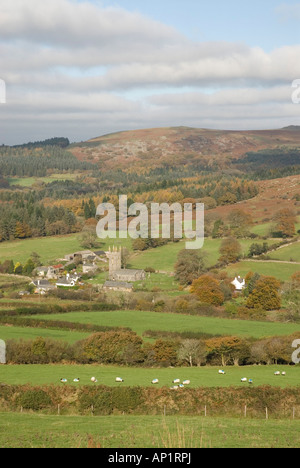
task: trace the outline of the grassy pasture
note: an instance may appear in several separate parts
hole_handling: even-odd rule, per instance
[[[118,416],[102,417],[54,416],[31,414],[1,413],[0,422],[0,444],[2,448],[129,448],[179,448],[183,449],[196,448],[296,448],[300,447],[299,433],[300,422],[296,420],[258,420],[230,418],[198,417],[182,417],[168,416],[164,418],[157,416]]]
[[[74,385],[78,386],[87,385],[96,385],[91,382],[92,376],[96,377],[98,381],[97,385],[113,386],[150,387],[153,379],[159,379],[158,387],[171,387],[173,379],[190,380],[192,388],[203,387],[246,387],[250,384],[241,382],[242,378],[253,379],[253,386],[271,385],[278,387],[300,386],[300,366],[261,366],[229,367],[225,368],[226,375],[218,375],[219,368],[209,366],[198,368],[139,368],[93,365],[58,365],[9,365],[0,367],[0,382],[12,385],[22,385],[26,384],[35,385]],[[274,376],[275,371],[287,372],[287,376]],[[116,376],[124,379],[124,383],[115,383]],[[60,384],[61,377],[68,379],[68,384]],[[74,378],[79,378],[81,383],[73,383]]]
[[[25,340],[29,340],[34,339],[38,337],[42,337],[67,342],[71,344],[86,338],[91,333],[80,332],[76,331],[60,330],[37,328],[28,328],[12,326],[0,326],[0,339],[6,341],[11,339],[16,340],[22,339]]]
[[[78,312],[62,314],[51,314],[51,320],[57,320],[84,323],[88,323],[96,325],[109,326],[128,327],[135,331],[137,334],[141,335],[147,330],[153,330],[177,332],[182,332],[186,331],[207,333],[217,335],[227,335],[248,336],[256,338],[260,338],[270,336],[280,336],[292,334],[300,330],[300,324],[250,321],[226,319],[211,317],[204,317],[179,314],[139,311],[135,310],[136,311],[119,310],[121,311],[97,312]],[[34,318],[46,319],[50,317],[49,316],[39,315]]]
[[[288,281],[295,272],[300,271],[300,265],[289,263],[282,263],[263,261],[242,261],[240,262],[229,266],[225,269],[229,276],[233,276],[239,275],[244,277],[249,272],[256,272],[262,275],[269,276],[273,276],[277,278],[282,281]]]

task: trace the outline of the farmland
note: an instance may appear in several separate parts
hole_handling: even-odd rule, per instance
[[[255,448],[263,447],[268,448],[299,448],[299,422],[288,420],[271,420],[267,421],[232,418],[200,417],[179,417],[169,416],[164,419],[160,416],[133,416],[91,417],[69,416],[61,417],[45,415],[1,413],[0,422],[0,445],[4,448],[18,447],[25,448],[132,448],[142,447],[149,448]],[[14,434],[13,441],[10,434]]]
[[[135,331],[141,337],[146,330],[180,332],[194,332],[205,333],[215,335],[233,335],[259,338],[271,336],[289,335],[300,330],[300,324],[237,320],[208,317],[192,316],[181,314],[163,313],[155,312],[139,311],[119,310],[121,311],[98,312],[86,312],[82,313],[78,312],[63,314],[51,314],[51,320],[85,323],[90,323],[95,325],[110,326],[128,327]],[[36,319],[46,319],[48,316],[38,315]]]
[[[68,384],[79,387],[87,385],[92,386],[105,385],[111,387],[150,387],[153,379],[159,379],[158,387],[171,387],[174,379],[187,380],[191,381],[190,388],[205,387],[211,388],[218,387],[246,387],[250,385],[241,382],[242,378],[253,379],[253,387],[268,385],[281,388],[294,387],[300,387],[300,368],[296,366],[263,366],[225,367],[225,375],[218,375],[219,367],[183,368],[165,369],[159,368],[155,369],[131,368],[114,366],[84,365],[11,365],[0,369],[0,382],[11,385],[22,385],[30,383],[30,385],[66,385],[59,382],[61,378],[68,379]],[[275,371],[286,372],[287,376],[274,376]],[[125,380],[121,385],[114,380],[119,376]],[[94,375],[99,382],[95,385],[91,381]],[[74,378],[80,378],[80,383],[73,383]]]

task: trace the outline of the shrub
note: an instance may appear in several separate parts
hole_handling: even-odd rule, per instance
[[[42,390],[29,390],[19,396],[17,400],[18,405],[28,410],[38,411],[46,408],[52,406],[52,401],[50,397],[47,393]]]

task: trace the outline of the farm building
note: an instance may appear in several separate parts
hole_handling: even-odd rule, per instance
[[[244,290],[246,286],[245,279],[243,279],[239,276],[233,280],[231,284],[235,286],[236,291],[240,291],[239,292],[243,291],[243,288]]]

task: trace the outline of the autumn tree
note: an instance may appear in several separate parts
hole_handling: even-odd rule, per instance
[[[292,210],[288,209],[283,209],[277,213],[274,219],[275,223],[275,225],[273,229],[273,236],[276,237],[281,237],[286,238],[293,237],[295,234],[295,226],[297,219],[295,214]]]
[[[242,248],[239,242],[235,238],[231,237],[230,238],[224,239],[221,245],[220,250],[221,257],[219,259],[220,262],[229,263],[234,263],[238,261],[241,257],[242,255]]]
[[[251,214],[244,211],[244,210],[236,208],[228,215],[228,221],[232,234],[237,237],[241,237],[245,236],[248,232],[248,230],[253,224],[253,220]]]
[[[231,336],[229,337],[219,337],[213,338],[206,340],[206,345],[208,353],[208,358],[220,360],[221,366],[226,366],[230,364],[239,365],[242,360],[246,359],[249,355],[249,348],[248,343],[244,340],[238,337]]]
[[[185,249],[179,252],[177,262],[175,266],[175,277],[181,285],[190,285],[194,280],[198,278],[207,271],[206,264],[205,266],[206,253],[202,251],[193,251]]]
[[[220,286],[220,282],[216,279],[209,275],[202,275],[201,277],[193,281],[192,285],[190,290],[193,295],[194,293],[201,302],[218,306],[222,305],[224,302],[224,295]]]
[[[281,308],[281,299],[279,291],[281,285],[280,281],[273,277],[264,276],[256,281],[253,291],[250,293],[246,304],[248,308],[262,308],[267,311],[273,310],[277,310]]]

